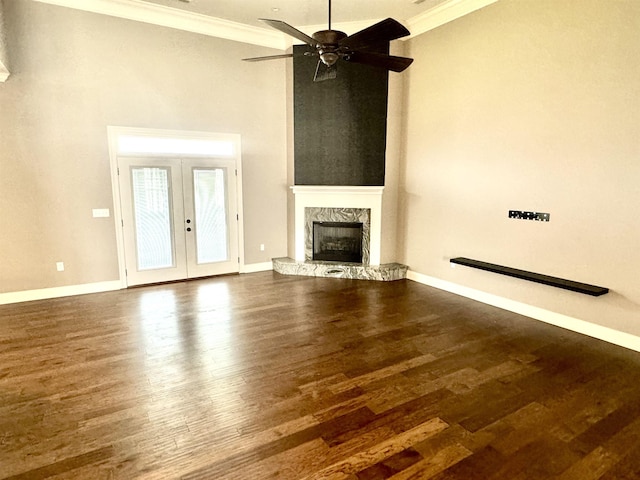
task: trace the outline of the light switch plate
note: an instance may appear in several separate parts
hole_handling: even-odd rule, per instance
[[[110,212],[108,208],[106,209],[93,209],[92,212],[94,218],[106,218],[110,216]]]

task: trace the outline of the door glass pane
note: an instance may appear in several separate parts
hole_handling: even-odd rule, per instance
[[[225,169],[217,168],[215,169],[193,169],[194,195],[197,264],[218,262],[228,260],[228,237],[225,184]]]
[[[170,204],[170,180],[169,169],[165,168],[145,167],[132,167],[132,181],[135,221],[137,260],[138,270],[146,270],[174,267],[172,232],[172,226]]]

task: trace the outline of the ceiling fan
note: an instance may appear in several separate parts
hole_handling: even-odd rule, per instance
[[[315,56],[319,57],[313,81],[316,82],[336,78],[337,64],[339,60],[378,67],[397,72],[403,71],[413,62],[413,58],[394,56],[372,51],[371,48],[411,34],[403,25],[391,18],[382,21],[349,36],[343,32],[331,29],[331,0],[328,0],[328,29],[319,31],[310,36],[282,21],[269,19],[259,19],[274,28],[304,42],[314,49],[303,53],[307,56]],[[292,57],[293,54],[276,55],[242,59],[250,62]]]

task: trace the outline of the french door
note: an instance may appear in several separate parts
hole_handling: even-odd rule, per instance
[[[120,157],[118,161],[127,285],[128,286],[239,272],[238,244],[238,227],[235,161],[231,159],[218,159],[142,158]]]

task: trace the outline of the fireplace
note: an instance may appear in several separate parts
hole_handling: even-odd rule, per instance
[[[385,187],[379,186],[292,186],[295,202],[293,221],[295,254],[293,258],[286,257],[273,259],[274,270],[280,274],[347,278],[351,279],[388,281],[405,279],[408,266],[395,263],[380,264],[382,232],[382,194]],[[318,226],[340,229],[344,229],[346,224],[354,227],[351,232],[335,230],[324,233],[324,248],[318,246],[317,234]],[[316,256],[328,252],[332,255],[333,260],[320,259]],[[345,250],[352,250],[345,259]],[[360,240],[355,240],[356,234]],[[356,256],[355,251],[360,250]]]
[[[292,187],[295,198],[295,260],[300,262],[313,261],[313,222],[347,222],[363,224],[362,239],[362,265],[380,265],[381,216],[382,196],[383,187],[308,186],[297,186]]]
[[[362,251],[363,224],[359,222],[331,222],[313,221],[313,260],[331,261],[349,263],[362,263],[363,259]]]

